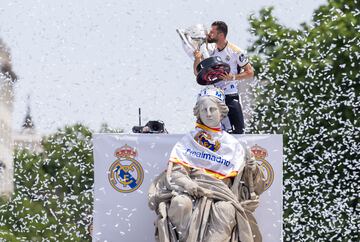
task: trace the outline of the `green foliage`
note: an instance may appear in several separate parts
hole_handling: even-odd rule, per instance
[[[99,132],[102,133],[123,133],[124,131],[124,130],[120,128],[116,128],[110,127],[109,126],[107,123],[103,123],[102,125],[101,123],[101,127]]]
[[[279,24],[272,14],[272,8],[263,9],[258,16],[250,16],[251,31],[255,37],[254,43],[248,50],[256,55],[252,60],[259,81],[255,87],[256,91],[254,113],[250,133],[284,133],[285,158],[284,167],[284,241],[346,241],[359,239],[357,227],[359,218],[355,211],[359,202],[356,190],[359,174],[355,168],[358,163],[358,148],[360,133],[359,123],[360,89],[359,79],[360,61],[360,18],[359,1],[336,1],[330,0],[327,5],[321,6],[314,14],[311,24],[303,24],[297,29],[291,29]]]
[[[54,241],[67,241],[71,240],[78,241],[90,240],[87,227],[91,221],[93,204],[93,159],[91,138],[92,134],[88,128],[79,124],[59,130],[55,134],[43,139],[43,151],[38,154],[25,150],[16,151],[14,162],[15,168],[15,183],[16,189],[10,202],[0,201],[0,237],[9,241],[27,240],[40,241],[44,238]]]
[[[253,16],[249,19],[255,39],[249,50],[256,54],[252,60],[259,81],[255,87],[256,92],[254,112],[250,133],[284,133],[285,158],[284,167],[284,241],[339,241],[360,240],[357,228],[359,220],[357,185],[359,174],[356,168],[358,161],[360,130],[359,126],[360,86],[359,82],[360,42],[360,18],[359,1],[330,0],[316,11],[310,24],[303,23],[298,29],[291,29],[279,24],[272,14],[272,8],[261,10],[259,16]],[[44,238],[53,241],[79,241],[90,240],[87,229],[91,219],[93,205],[93,162],[90,130],[81,125],[75,125],[59,130],[54,135],[44,138],[42,152],[38,154],[23,150],[15,151],[15,183],[16,189],[10,202],[0,199],[0,238],[7,241],[40,241]],[[114,132],[104,124],[102,132]]]

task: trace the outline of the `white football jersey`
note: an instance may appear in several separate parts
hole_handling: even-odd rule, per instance
[[[216,48],[210,51],[210,56],[217,56],[221,57],[222,61],[230,65],[230,73],[234,75],[239,73],[238,72],[238,66],[241,68],[245,66],[245,65],[249,63],[248,59],[244,52],[238,47],[232,43],[228,42],[224,49],[220,50]],[[233,81],[221,81],[213,85],[220,88],[225,91],[223,92],[226,94],[236,94],[238,93],[237,84],[237,80]]]

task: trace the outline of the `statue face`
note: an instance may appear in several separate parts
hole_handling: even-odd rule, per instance
[[[208,98],[206,98],[201,102],[200,107],[200,118],[201,120],[206,126],[211,127],[218,127],[220,123],[221,119],[221,114],[217,104],[215,102]]]

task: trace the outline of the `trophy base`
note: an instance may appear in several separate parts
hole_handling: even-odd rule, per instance
[[[218,82],[222,80],[221,75],[230,73],[230,66],[226,63],[223,62],[221,58],[217,56],[218,57],[211,57],[207,58],[200,62],[196,68],[198,73],[197,78],[197,83],[201,85],[210,85]]]

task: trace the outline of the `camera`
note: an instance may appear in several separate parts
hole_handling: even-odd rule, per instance
[[[133,133],[166,133],[165,126],[163,121],[157,120],[159,121],[148,121],[145,126],[134,126],[132,129]]]

